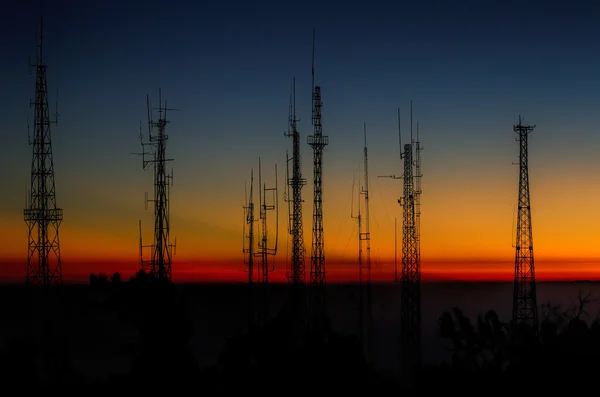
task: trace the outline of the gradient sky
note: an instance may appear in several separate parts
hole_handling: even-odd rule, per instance
[[[422,259],[424,278],[512,277],[514,211],[517,199],[519,149],[512,128],[520,114],[537,127],[530,138],[530,170],[535,256],[539,278],[595,278],[600,271],[599,147],[600,69],[600,10],[589,2],[442,1],[345,3],[342,8],[317,2],[150,2],[143,6],[124,1],[83,2],[62,0],[45,7],[46,60],[51,99],[59,89],[60,124],[52,129],[58,205],[64,209],[61,245],[65,279],[88,275],[91,271],[134,273],[138,258],[138,219],[142,219],[145,241],[151,241],[152,212],[144,210],[144,191],[152,191],[152,172],[142,170],[141,159],[129,153],[139,151],[139,123],[146,118],[146,93],[157,103],[158,87],[178,113],[171,113],[167,156],[175,158],[171,208],[172,236],[177,236],[177,252],[173,266],[174,279],[243,279],[242,231],[245,182],[261,156],[266,183],[274,184],[274,163],[279,166],[279,187],[284,185],[285,152],[292,142],[282,134],[287,127],[290,80],[295,75],[303,170],[308,182],[303,191],[306,247],[310,250],[312,202],[312,152],[305,138],[311,134],[311,62],[312,28],[316,28],[316,83],[323,87],[323,132],[331,138],[324,155],[324,212],[326,252],[330,279],[354,270],[357,253],[356,221],[350,218],[353,180],[362,167],[362,128],[366,121],[369,141],[372,242],[376,278],[390,279],[394,249],[394,216],[401,222],[401,182],[375,176],[402,173],[398,153],[396,109],[401,107],[403,139],[408,139],[410,99],[414,100],[414,121],[419,121],[423,150]],[[3,193],[0,197],[0,277],[25,275],[27,231],[23,216],[32,153],[27,140],[27,120],[34,116],[28,104],[34,94],[35,77],[28,74],[27,57],[35,54],[39,1],[22,1],[4,9],[0,21],[2,61],[0,65],[1,117],[0,169]],[[282,203],[277,277],[281,277],[289,251],[285,231],[286,208]]]

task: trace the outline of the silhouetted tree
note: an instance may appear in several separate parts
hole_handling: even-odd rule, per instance
[[[116,272],[112,274],[111,281],[113,283],[120,283],[121,281],[121,277],[120,273]]]
[[[459,308],[455,308],[451,312],[444,312],[438,322],[441,337],[451,342],[449,349],[452,353],[451,364],[431,369],[428,376],[452,376],[453,382],[460,382],[477,379],[478,385],[495,384],[495,389],[517,387],[522,391],[528,384],[527,373],[543,373],[545,378],[549,380],[564,378],[568,374],[580,379],[585,374],[591,375],[600,370],[600,325],[597,318],[592,321],[590,327],[582,318],[587,314],[586,307],[592,301],[591,294],[583,295],[579,293],[578,302],[567,310],[561,310],[560,305],[542,304],[539,338],[534,338],[531,330],[526,327],[510,328],[509,324],[501,322],[495,312],[491,310],[478,316],[476,328]],[[535,382],[536,391],[540,391],[540,384]],[[550,391],[554,382],[546,385]],[[478,373],[478,377],[473,377],[472,373]],[[432,375],[433,371],[438,371],[436,375]]]

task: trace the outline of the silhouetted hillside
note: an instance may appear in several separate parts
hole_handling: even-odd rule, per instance
[[[48,291],[20,286],[4,286],[0,288],[0,297],[3,301],[0,348],[0,374],[5,385],[87,385],[141,389],[175,384],[188,390],[201,387],[204,392],[227,395],[244,390],[259,388],[258,380],[262,378],[271,389],[300,391],[317,388],[349,394],[364,389],[386,393],[392,390],[401,393],[398,371],[381,366],[375,350],[371,364],[365,361],[356,334],[355,286],[331,285],[329,294],[331,327],[326,327],[324,332],[308,335],[311,342],[292,348],[289,341],[292,314],[286,303],[286,285],[273,285],[271,306],[273,315],[268,332],[247,328],[247,309],[248,291],[246,285],[159,285],[141,275],[125,282],[120,277],[97,275],[88,286],[65,286]],[[424,394],[442,389],[480,394],[483,390],[521,390],[524,375],[542,377],[548,381],[537,381],[535,388],[554,388],[558,382],[571,390],[587,383],[578,379],[590,379],[600,369],[596,363],[600,357],[600,325],[586,311],[594,303],[589,297],[582,297],[569,311],[550,305],[540,306],[540,343],[528,339],[523,332],[514,335],[494,311],[486,311],[473,321],[460,310],[444,312],[438,320],[437,331],[450,352],[445,364],[426,365],[421,372],[418,387]],[[380,307],[389,308],[389,317],[399,317],[396,294],[396,286],[378,286]],[[376,311],[375,326],[398,339],[399,328],[383,316],[387,311]],[[397,345],[383,345],[389,360],[399,361]],[[424,336],[424,347],[432,341]],[[288,382],[297,378],[292,389]]]

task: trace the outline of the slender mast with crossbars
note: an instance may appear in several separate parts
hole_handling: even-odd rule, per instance
[[[518,206],[518,210],[516,230],[516,248],[514,272],[513,317],[513,327],[523,324],[529,327],[537,337],[538,331],[538,324],[534,257],[530,199],[529,177],[528,170],[528,136],[536,126],[523,125],[523,119],[519,115],[519,124],[512,128],[519,135],[518,139],[520,148]]]
[[[57,207],[53,155],[50,125],[58,122],[58,111],[52,121],[49,117],[47,84],[46,77],[46,66],[43,61],[43,15],[40,22],[40,34],[37,59],[36,65],[32,65],[36,70],[36,79],[35,100],[29,104],[35,106],[34,121],[34,136],[29,142],[33,150],[33,156],[31,166],[31,183],[27,206],[24,212],[24,219],[28,228],[28,255],[26,273],[26,283],[48,286],[55,284],[62,284],[62,269],[59,238],[59,227],[63,219],[63,210]]]
[[[141,220],[140,224],[140,268],[158,280],[170,282],[172,275],[172,258],[175,253],[176,242],[170,243],[170,201],[169,197],[170,189],[173,183],[173,170],[167,175],[166,164],[175,160],[166,157],[166,143],[168,139],[166,132],[166,126],[169,122],[167,118],[167,111],[174,111],[178,109],[168,109],[166,100],[162,106],[161,90],[159,88],[159,116],[157,121],[153,120],[149,97],[147,96],[148,130],[148,142],[144,142],[140,126],[140,139],[142,147],[142,162],[144,171],[152,164],[154,168],[154,198],[150,201],[146,196],[146,209],[148,202],[154,202],[154,239],[153,244],[144,246],[142,242]],[[151,260],[143,260],[143,248],[151,248]],[[146,152],[145,147],[150,147],[150,152]],[[154,128],[158,131],[153,134]],[[150,159],[145,158],[149,155]]]

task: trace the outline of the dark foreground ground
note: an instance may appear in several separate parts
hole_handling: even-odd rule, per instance
[[[378,285],[374,294],[374,336],[370,363],[366,362],[356,335],[358,322],[357,289],[355,285],[330,285],[327,292],[331,325],[326,338],[314,334],[312,343],[289,350],[290,325],[285,306],[288,294],[286,285],[272,285],[271,292],[272,327],[269,333],[248,331],[248,292],[245,285],[179,285],[159,289],[130,282],[101,282],[91,286],[65,286],[50,294],[17,286],[0,287],[1,310],[0,325],[0,374],[3,384],[44,384],[53,382],[140,387],[165,383],[223,393],[272,387],[285,387],[289,390],[314,389],[316,383],[330,390],[352,392],[360,388],[401,391],[412,385],[399,371],[399,293],[396,285]],[[494,296],[506,294],[493,285],[467,286],[436,286],[438,294],[451,290],[455,297],[433,304],[425,285],[423,301],[423,353],[425,366],[414,385],[423,392],[440,387],[468,391],[498,383],[493,389],[507,387],[523,377],[523,371],[543,374],[545,381],[536,383],[536,390],[558,382],[572,390],[584,381],[569,382],[565,378],[584,379],[600,370],[600,335],[591,308],[598,303],[582,297],[583,307],[564,305],[564,309],[543,305],[540,309],[542,344],[533,343],[526,332],[517,339],[495,313],[465,305],[465,315],[451,309],[473,296],[473,288]],[[577,303],[577,289],[571,288],[573,297],[560,299]],[[560,295],[554,286],[548,297]]]

